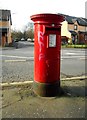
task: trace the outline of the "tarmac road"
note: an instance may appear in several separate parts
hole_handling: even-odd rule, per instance
[[[0,56],[1,58],[2,56],[2,82],[6,82],[21,81],[32,80],[33,78],[33,72],[34,60],[33,62],[34,58],[34,48],[33,43],[25,42],[19,42],[19,47],[18,49],[14,48],[3,48],[2,53]],[[65,48],[67,49],[62,49],[61,52],[61,78],[66,77],[78,76],[85,75],[86,73],[85,64],[86,66],[86,51],[83,49],[77,49]]]
[[[87,73],[86,69],[87,55],[86,49],[80,49],[72,48],[74,49],[70,48],[64,48],[66,49],[62,49],[61,53],[62,51],[61,58],[62,58],[61,61],[61,72],[67,75],[67,76],[71,75],[69,76],[73,76],[86,75]]]

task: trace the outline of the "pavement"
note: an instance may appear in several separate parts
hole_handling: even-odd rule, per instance
[[[87,78],[83,76],[84,77],[77,77],[71,78],[61,79],[61,89],[62,91],[60,95],[53,97],[41,97],[37,95],[33,92],[33,81],[18,82],[8,83],[3,83],[1,84],[2,90],[2,107],[0,108],[2,111],[2,118],[39,118],[85,118],[86,116],[86,109],[85,105],[87,93],[85,91],[85,81]]]

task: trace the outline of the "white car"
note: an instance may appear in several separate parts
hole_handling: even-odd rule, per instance
[[[22,38],[21,37],[21,41],[24,41],[26,39]]]
[[[28,41],[30,41],[28,42],[32,41],[29,37],[27,40]]]

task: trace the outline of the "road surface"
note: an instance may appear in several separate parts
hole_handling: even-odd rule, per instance
[[[18,45],[19,43],[19,47],[18,49],[14,48],[3,48],[2,53],[1,55],[0,53],[0,58],[2,58],[2,80],[3,82],[10,81],[23,81],[33,79],[33,75],[34,59],[34,48],[33,43],[25,42],[19,42]],[[61,50],[61,76],[63,75],[67,77],[78,76],[82,75],[86,75],[87,74],[86,71],[86,62],[87,58],[86,55],[87,57],[86,50],[84,49],[78,49],[72,48],[74,49],[69,48],[65,48]]]

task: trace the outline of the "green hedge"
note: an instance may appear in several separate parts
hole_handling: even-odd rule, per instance
[[[87,48],[87,45],[62,45],[62,48]]]

